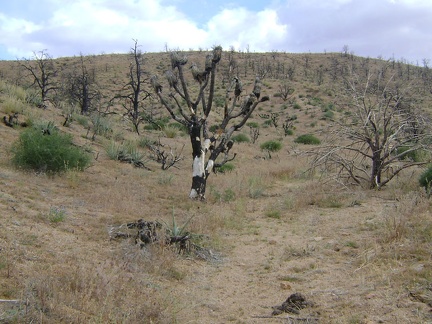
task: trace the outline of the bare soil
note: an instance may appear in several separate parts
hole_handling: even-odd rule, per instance
[[[53,120],[61,130],[73,134],[76,145],[91,148],[95,161],[83,172],[71,171],[54,176],[15,169],[10,162],[10,149],[22,130],[0,125],[0,323],[432,323],[432,219],[430,202],[418,185],[419,169],[406,172],[380,192],[320,183],[316,178],[306,176],[307,160],[295,153],[303,149],[289,136],[284,137],[280,129],[262,127],[258,142],[236,144],[235,171],[209,176],[206,203],[188,200],[191,176],[191,152],[187,135],[167,139],[162,133],[142,132],[142,137],[161,138],[164,143],[179,148],[185,143],[184,160],[175,168],[163,172],[154,161],[146,160],[151,171],[109,159],[104,149],[111,140],[97,136],[95,142],[86,136],[87,130],[74,121],[69,127],[61,127],[65,114],[54,106],[42,111],[32,107],[43,120]],[[171,224],[174,218],[180,227],[188,222],[187,230],[201,236],[197,243],[206,250],[205,256],[192,253],[179,255],[172,247],[155,244],[140,248],[132,239],[110,239],[110,228],[141,219]],[[302,108],[288,113],[297,115],[296,134],[317,132],[323,122],[321,108],[308,104],[305,93],[324,97],[311,82],[296,82],[296,96]],[[280,138],[284,148],[270,158],[258,148],[261,141]],[[125,140],[136,138],[130,126],[123,121],[117,121]],[[281,98],[272,100],[261,112],[283,111]],[[95,59],[108,73],[122,75],[125,70],[117,63],[111,68]],[[294,294],[301,294],[305,300],[301,307],[294,303],[283,304]],[[268,81],[264,92],[277,92],[277,83]],[[261,124],[264,120],[255,114],[252,120]],[[64,218],[54,222],[52,217],[63,214]]]

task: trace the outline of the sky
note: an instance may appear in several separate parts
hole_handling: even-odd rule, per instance
[[[13,60],[33,57],[35,53],[46,52],[53,58],[80,55],[93,55],[115,53],[128,53],[136,40],[142,52],[160,52],[172,49],[187,50],[210,49],[217,44],[228,50],[260,52],[315,53],[340,52],[345,48],[355,55],[366,57],[402,60],[409,63],[421,65],[428,64],[432,56],[432,0],[198,0],[12,0],[0,0],[0,60]]]

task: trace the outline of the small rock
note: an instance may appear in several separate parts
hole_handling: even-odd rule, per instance
[[[292,288],[290,284],[283,282],[281,283],[280,284],[281,289],[288,290],[290,290]]]

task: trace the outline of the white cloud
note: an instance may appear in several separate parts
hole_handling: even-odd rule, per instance
[[[137,39],[144,51],[161,51],[166,43],[171,47],[186,48],[193,48],[205,41],[207,35],[205,31],[198,28],[195,23],[189,20],[173,6],[162,6],[159,0],[125,0],[121,2],[96,0],[92,1],[81,0],[72,2],[54,1],[49,2],[52,10],[49,18],[38,23],[8,17],[0,15],[0,29],[3,42],[12,54],[18,56],[29,56],[34,51],[45,49],[54,57],[60,56],[75,55],[80,53],[89,54],[97,54],[101,52],[128,52],[133,39]],[[16,44],[18,49],[12,50],[12,44]],[[5,38],[6,31],[10,39]]]
[[[258,12],[253,12],[249,11],[244,8],[238,8],[236,9],[226,9],[214,16],[208,23],[209,40],[216,44],[221,44],[224,46],[233,46],[238,49],[244,49],[248,46],[254,51],[267,51],[274,46],[274,49],[284,41],[288,34],[288,26],[279,23],[277,13],[273,10],[265,10]]]
[[[27,0],[14,0],[14,4],[8,13],[9,1],[0,7],[0,50],[8,49],[9,57],[30,57],[33,52],[45,49],[54,57],[82,54],[98,54],[102,52],[127,52],[133,43],[132,39],[137,39],[143,51],[163,51],[166,43],[169,48],[189,49],[208,48],[219,44],[226,48],[233,46],[238,50],[267,51],[276,50],[292,52],[305,52],[340,51],[345,44],[358,55],[375,57],[379,55],[414,58],[430,57],[432,52],[432,36],[429,32],[432,27],[432,0],[274,0],[267,3],[250,3],[245,0],[221,0],[216,3],[204,0],[191,3],[187,0],[78,0],[73,1],[55,0]]]

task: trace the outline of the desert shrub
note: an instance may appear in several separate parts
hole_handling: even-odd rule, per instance
[[[256,122],[249,122],[245,125],[251,128],[259,128],[259,124]]]
[[[219,125],[215,125],[217,124],[210,126],[209,129],[210,132],[215,133],[219,130]]]
[[[75,114],[77,113],[73,114],[73,119],[77,121],[79,125],[84,126],[82,127],[87,128],[89,125],[89,121],[88,117],[80,114]]]
[[[66,211],[64,207],[53,207],[55,206],[51,207],[47,216],[48,220],[52,223],[56,223],[64,221],[66,217]]]
[[[421,175],[419,179],[419,183],[421,187],[425,188],[425,189],[429,196],[431,192],[432,182],[432,165],[429,165],[429,166]]]
[[[267,127],[272,125],[273,123],[274,122],[270,119],[268,119],[264,121],[263,126]]]
[[[219,191],[212,187],[211,190],[211,192],[216,202],[230,202],[235,200],[236,199],[236,195],[234,190],[230,188],[225,189],[223,192],[219,192]]]
[[[230,172],[234,170],[235,168],[234,164],[230,163],[226,163],[219,167],[216,167],[216,172],[222,172],[220,173]]]
[[[156,119],[151,121],[151,122],[144,126],[144,129],[147,130],[159,130],[164,129],[171,119],[168,117],[163,117],[165,118]]]
[[[166,137],[169,138],[176,138],[178,134],[178,128],[174,127],[173,127],[170,125],[166,125],[163,129],[163,131]]]
[[[274,209],[266,211],[265,215],[270,218],[279,219],[281,218],[281,214],[279,210],[272,210]]]
[[[112,160],[117,160],[130,163],[136,166],[144,166],[144,154],[138,150],[138,144],[132,141],[128,141],[122,144],[118,144],[112,140],[105,148],[108,157]]]
[[[37,171],[41,171],[57,173],[73,168],[78,170],[82,170],[89,165],[91,159],[89,155],[82,149],[73,145],[71,135],[65,134],[50,126],[46,129],[51,129],[50,133],[40,131],[40,128],[36,127],[29,128],[22,132],[19,139],[12,149],[12,162],[17,167],[25,169],[32,169]]]
[[[282,143],[279,141],[274,140],[270,140],[261,144],[260,147],[262,150],[266,150],[271,152],[275,152],[279,151],[282,147]]]
[[[309,97],[308,104],[309,104],[313,106],[318,106],[322,103],[322,99],[317,97],[311,97],[310,99]]]
[[[25,104],[20,100],[14,97],[7,97],[3,99],[2,104],[2,111],[7,114],[16,113],[22,112],[25,107]]]
[[[265,186],[264,182],[261,177],[253,177],[249,179],[248,180],[248,194],[249,198],[255,199],[259,198],[263,196],[266,189],[266,184]]]
[[[147,137],[140,137],[137,142],[138,146],[142,148],[148,148],[152,146],[153,145],[157,145],[157,141]]]
[[[301,109],[301,105],[299,103],[295,103],[293,106],[293,109]]]
[[[95,134],[100,135],[105,137],[109,137],[112,133],[113,131],[112,124],[109,118],[105,117],[98,113],[95,113],[90,116],[90,119],[93,125],[94,131]]]
[[[231,138],[234,142],[239,143],[246,142],[250,142],[250,140],[248,136],[242,133],[236,135]]]
[[[0,93],[5,94],[6,97],[14,98],[19,101],[26,102],[27,94],[26,89],[25,91],[22,87],[16,86],[12,84],[2,80],[0,80]]]
[[[421,162],[428,158],[425,156],[427,155],[425,151],[420,150],[408,151],[411,148],[408,146],[401,146],[396,149],[396,153],[397,155],[401,155],[400,159],[403,160],[410,160],[414,162]]]
[[[334,117],[334,112],[330,110],[326,110],[328,111],[325,111],[323,115],[323,119],[332,120]]]
[[[121,149],[120,145],[115,142],[116,141],[112,141],[105,147],[105,151],[109,159],[113,160],[117,160]]]
[[[36,89],[30,88],[26,90],[26,102],[31,105],[34,106],[38,107],[42,106],[43,102],[40,94],[38,90]]]
[[[316,145],[321,143],[319,139],[313,135],[311,134],[305,134],[297,137],[294,141],[296,143],[306,144],[311,145]]]
[[[169,126],[170,127],[178,129],[178,130],[187,134],[189,132],[188,127],[183,124],[176,122],[172,123],[170,123]]]
[[[293,129],[289,128],[285,129],[284,132],[285,136],[290,136],[294,134],[294,133]]]
[[[214,102],[217,108],[218,107],[224,107],[225,103],[225,97],[223,96],[215,96],[214,101]]]

